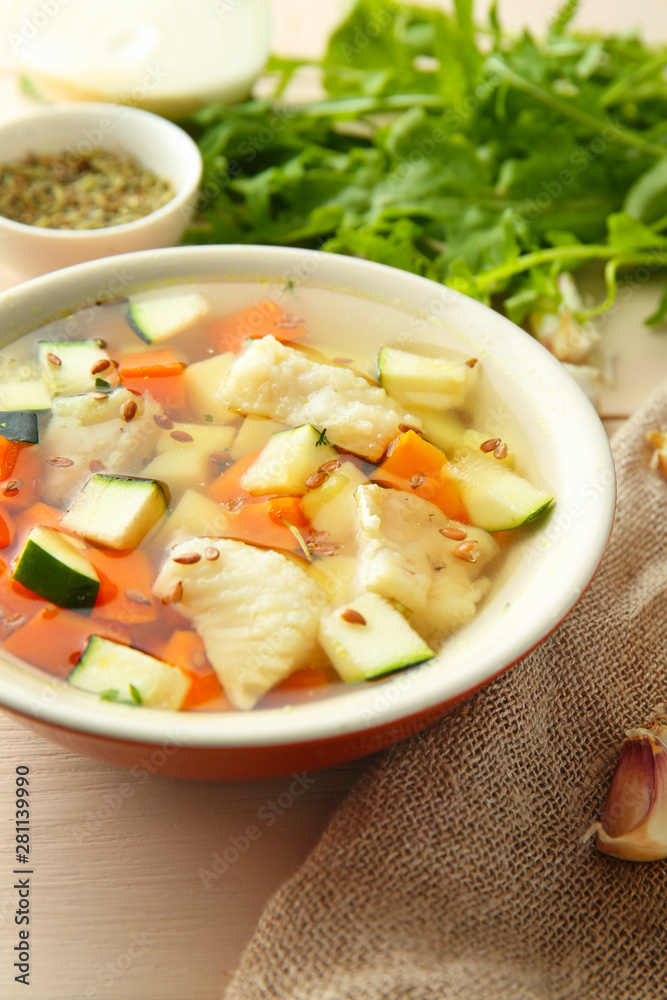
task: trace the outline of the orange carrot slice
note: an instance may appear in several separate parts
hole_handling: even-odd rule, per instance
[[[9,478],[4,475],[0,485],[0,506],[16,511],[22,510],[36,501],[40,491],[41,463],[36,446],[22,446],[19,450]]]
[[[223,690],[213,668],[206,657],[204,644],[196,632],[184,630],[175,630],[163,650],[161,658],[180,667],[191,680],[191,684],[181,709],[195,708],[214,699],[225,698]],[[230,707],[227,701],[226,708]]]
[[[123,379],[123,386],[129,390],[143,394],[148,393],[167,410],[182,410],[185,405],[185,392],[182,378],[171,376],[167,377],[155,377],[127,378]]]
[[[157,603],[150,592],[155,576],[155,572],[147,555],[143,551],[121,552],[91,548],[85,553],[100,577],[101,584],[94,610],[95,615],[104,619],[117,621],[127,627],[152,621],[156,619],[158,611]]]
[[[238,353],[243,349],[246,340],[250,338],[255,339],[270,335],[281,341],[297,340],[305,335],[304,324],[287,309],[271,300],[263,300],[246,308],[216,320],[207,325],[206,330],[216,348],[220,353],[230,351]]]
[[[3,649],[24,660],[62,677],[68,676],[77,662],[86,645],[91,634],[98,634],[124,643],[128,642],[127,630],[116,624],[112,629],[110,623],[71,613],[50,606],[39,609],[35,615],[21,627],[10,633],[3,643]]]
[[[243,498],[247,501],[255,501],[241,484],[242,477],[250,466],[254,463],[259,454],[258,450],[245,456],[226,469],[211,484],[208,489],[208,495],[218,503],[225,503],[238,498]]]
[[[142,394],[147,392],[167,409],[180,410],[185,406],[185,392],[181,376],[186,366],[185,362],[177,352],[168,349],[151,352],[140,352],[121,355],[119,363],[119,372],[125,388]]]
[[[301,551],[301,546],[294,533],[283,522],[276,522],[273,515],[271,506],[274,500],[268,500],[257,503],[247,503],[229,514],[229,523],[225,532],[226,537],[233,538],[262,546],[283,549],[289,551]],[[308,534],[307,528],[302,527],[297,529],[301,532],[304,542]]]
[[[20,512],[15,517],[16,530],[22,535],[26,535],[31,528],[39,524],[51,527],[58,527],[64,511],[49,505],[42,502],[38,502]],[[2,516],[6,516],[4,512]]]
[[[3,549],[9,546],[13,540],[16,531],[15,526],[9,514],[5,511],[0,516],[0,549]]]
[[[300,690],[324,686],[330,683],[331,677],[326,668],[319,666],[309,666],[296,671],[290,675],[278,684],[276,690]]]
[[[177,352],[169,349],[123,354],[119,360],[119,373],[122,379],[148,379],[172,377],[180,376],[186,366],[185,362]]]
[[[276,497],[268,500],[267,502],[269,518],[277,524],[282,525],[286,523],[299,527],[305,527],[309,525],[309,522],[301,507],[299,498],[295,497]]]
[[[0,436],[0,482],[11,476],[20,450],[20,445],[19,443]]]
[[[369,478],[416,494],[438,506],[449,517],[469,524],[469,518],[454,482],[447,472],[448,464],[445,453],[434,445],[424,439],[413,430],[408,430],[397,439],[391,452]]]

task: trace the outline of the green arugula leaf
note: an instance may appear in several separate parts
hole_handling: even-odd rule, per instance
[[[555,15],[545,38],[503,32],[494,5],[487,26],[475,28],[471,0],[455,0],[453,13],[386,0],[358,0],[332,35],[320,64],[325,99],[298,106],[253,99],[232,108],[213,103],[180,122],[199,143],[205,164],[198,216],[183,240],[188,243],[257,243],[295,245],[360,256],[417,273],[500,307],[518,322],[560,308],[559,276],[591,263],[605,269],[606,299],[581,316],[596,314],[613,304],[618,276],[645,263],[656,271],[667,263],[667,246],[661,232],[667,228],[667,91],[663,77],[667,46],[646,44],[634,34],[578,33],[571,25],[578,3],[567,0]],[[274,58],[269,65],[281,93],[304,63]]]
[[[667,286],[664,290],[657,308],[654,313],[649,316],[646,320],[646,324],[650,326],[658,326],[664,323],[667,318]]]
[[[667,155],[659,160],[636,180],[627,193],[623,205],[625,212],[648,225],[653,223],[667,215]]]
[[[624,212],[611,214],[607,221],[610,245],[623,251],[633,251],[667,246],[667,237],[660,236],[652,229],[644,225],[635,218]]]

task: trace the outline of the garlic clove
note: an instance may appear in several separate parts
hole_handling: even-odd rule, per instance
[[[596,846],[600,851],[625,860],[638,861],[652,861],[667,857],[667,719],[660,714],[645,727],[632,730],[627,733],[600,819],[591,830],[597,833]]]

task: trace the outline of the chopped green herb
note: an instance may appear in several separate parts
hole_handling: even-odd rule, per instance
[[[116,689],[108,689],[100,693],[100,698],[101,700],[117,702],[119,699],[119,691]]]
[[[134,685],[129,685],[132,700],[121,698],[120,693],[117,689],[108,689],[100,693],[100,700],[133,706],[142,704],[142,699],[140,693]]]
[[[205,414],[204,417],[207,422],[212,422],[213,420],[213,416],[209,414]]]
[[[96,376],[95,382],[95,386],[96,390],[103,392],[109,393],[112,391],[112,387],[109,382],[102,378]]]
[[[330,443],[326,436],[326,428],[324,428],[320,434],[317,441],[316,440],[315,446],[317,447],[325,445],[329,445]]]

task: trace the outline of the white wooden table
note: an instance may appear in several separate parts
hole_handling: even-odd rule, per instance
[[[269,896],[296,868],[314,844],[335,807],[365,765],[365,761],[314,774],[314,784],[284,812],[276,801],[291,779],[231,784],[190,783],[156,777],[142,780],[113,767],[79,758],[30,734],[0,714],[0,998],[29,997],[38,1000],[218,1000]],[[667,374],[667,336],[648,333],[640,323],[658,298],[658,285],[640,288],[608,322],[604,334],[618,353],[618,386],[603,393],[607,427],[616,427]],[[30,766],[33,856],[31,936],[32,962],[30,994],[14,981],[17,890],[13,888],[13,779],[17,764]],[[339,0],[273,0],[275,50],[285,54],[317,54],[345,4]],[[589,0],[578,23],[615,30],[639,24],[649,38],[667,37],[667,15],[662,0],[634,0],[632,6]],[[501,13],[507,26],[543,26],[555,7],[550,0],[505,0]],[[14,110],[23,103],[15,88],[11,49],[0,37],[0,115]],[[216,856],[242,837],[250,823],[260,827],[261,834],[222,876],[209,878]],[[17,280],[0,259],[0,288]]]

